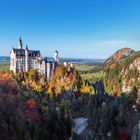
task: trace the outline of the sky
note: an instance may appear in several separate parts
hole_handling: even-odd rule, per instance
[[[9,56],[12,45],[14,48],[18,47],[18,42],[20,35],[23,42],[24,49],[28,44],[29,49],[41,50],[42,56],[53,56],[54,50],[58,50],[60,57],[71,58],[89,58],[104,59],[106,58],[119,49],[125,47],[131,48],[135,50],[140,50],[140,0],[0,0],[0,56]]]

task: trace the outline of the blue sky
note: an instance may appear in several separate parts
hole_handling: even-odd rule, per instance
[[[27,43],[31,49],[40,49],[43,56],[49,56],[53,55],[54,50],[59,50],[60,57],[79,58],[105,58],[112,54],[115,51],[123,47],[128,47],[136,50],[140,50],[140,0],[0,0],[0,55],[8,56],[12,46],[17,47],[18,40],[21,35],[23,41],[24,47]]]

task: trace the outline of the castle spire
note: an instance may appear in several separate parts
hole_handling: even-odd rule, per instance
[[[54,61],[54,68],[53,69],[55,70],[59,63],[59,55],[57,49],[54,53],[54,57],[53,55]]]
[[[54,62],[59,63],[59,55],[57,49],[54,53],[54,57],[52,58],[54,58]]]
[[[23,44],[22,41],[21,36],[19,39],[18,48],[21,49],[22,49]]]
[[[26,50],[28,50],[28,45],[26,45]]]

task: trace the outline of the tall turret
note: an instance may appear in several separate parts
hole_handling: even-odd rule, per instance
[[[18,43],[18,48],[21,49],[22,49],[23,44],[22,41],[21,36]]]
[[[54,53],[54,57],[52,58],[54,58],[54,62],[60,63],[59,62],[59,57],[57,49]]]
[[[17,69],[16,58],[16,54],[14,52],[14,48],[12,46],[12,49],[10,53],[10,70],[12,70],[15,74]]]
[[[25,71],[28,72],[29,70],[29,55],[28,46],[26,44],[25,55]]]
[[[54,61],[54,69],[53,67],[54,71],[57,66],[58,66],[59,62],[59,57],[57,49],[54,53],[54,57],[53,55]]]

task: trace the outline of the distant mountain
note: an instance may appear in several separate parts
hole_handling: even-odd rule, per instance
[[[74,58],[60,58],[60,63],[63,64],[64,62],[76,64],[88,64],[91,65],[89,64],[93,65],[92,64],[96,65],[100,65],[104,64],[105,60],[103,59],[88,59]],[[52,57],[48,57],[49,62],[50,61],[53,61],[53,58]]]
[[[105,62],[106,65],[109,66],[115,63],[120,62],[128,58],[134,54],[135,52],[135,51],[129,48],[123,48],[119,50],[112,55],[108,58],[107,59]]]
[[[67,62],[75,64],[87,64],[91,65],[89,64],[93,65],[92,64],[96,65],[100,65],[104,64],[104,61],[106,60],[100,59],[84,59],[70,58],[60,58],[60,63]]]
[[[138,51],[136,52],[130,49],[125,48],[125,49],[126,50],[122,49],[118,51],[113,55],[112,56],[109,61],[109,58],[106,62],[106,63],[107,65],[105,69],[106,72],[104,81],[106,89],[106,92],[111,93],[117,93],[119,94],[123,92],[124,93],[128,92],[126,93],[132,92],[133,89],[137,89],[140,93],[140,51]],[[120,62],[121,63],[116,63],[116,62]],[[112,63],[107,63],[107,62],[110,62]],[[124,53],[125,51],[126,53],[126,54]],[[119,56],[120,54],[120,58]],[[118,58],[120,59],[117,59]],[[112,62],[113,61],[113,64]]]
[[[0,62],[6,62],[10,61],[10,57],[4,56],[0,56]]]

